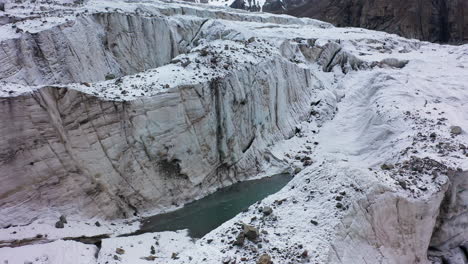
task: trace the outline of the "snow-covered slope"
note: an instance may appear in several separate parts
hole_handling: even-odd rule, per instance
[[[53,213],[107,217],[126,217],[152,210],[181,204],[228,184],[265,172],[272,173],[287,170],[287,164],[281,161],[264,162],[266,146],[292,135],[296,123],[306,116],[309,100],[321,84],[317,82],[304,83],[304,79],[312,78],[310,70],[291,62],[278,51],[276,43],[266,39],[248,41],[255,32],[242,32],[238,20],[264,21],[281,24],[294,21],[314,27],[330,27],[322,22],[270,16],[258,17],[241,13],[229,13],[223,10],[159,3],[140,3],[90,2],[88,6],[73,8],[76,19],[52,27],[36,28],[38,33],[17,33],[4,37],[1,69],[2,89],[2,142],[2,175],[3,179],[1,217],[2,226],[27,223],[35,218]],[[25,32],[31,29],[22,23],[14,24]],[[48,21],[50,13],[46,13],[41,20]],[[6,31],[13,27],[9,24],[1,27]],[[120,8],[108,11],[108,5]]]
[[[468,89],[468,46],[445,46],[405,39],[384,33],[353,28],[339,28],[314,20],[230,10],[193,4],[150,1],[121,2],[96,0],[77,5],[25,4],[35,11],[8,4],[6,11],[12,21],[0,27],[2,48],[0,52],[1,112],[0,168],[2,183],[0,190],[0,222],[5,228],[0,231],[1,245],[14,246],[51,242],[82,230],[88,235],[111,235],[103,241],[96,263],[147,263],[152,244],[156,249],[155,263],[256,263],[262,254],[268,254],[277,263],[428,263],[428,248],[433,262],[464,258],[467,195]],[[126,218],[176,206],[239,180],[271,174],[280,171],[296,172],[296,176],[285,188],[231,220],[198,241],[190,241],[183,232],[154,234],[122,238],[111,237],[120,232],[106,227],[87,228],[91,218]],[[51,259],[63,257],[47,250],[54,245],[25,247],[21,261],[31,261],[45,254]],[[250,224],[261,230],[257,241],[246,240],[242,246],[232,244],[240,232],[240,223]],[[70,224],[63,230],[46,230],[49,239],[36,238],[35,228],[53,224],[60,214],[67,214]],[[95,247],[86,249],[58,240],[57,245],[83,251],[83,258],[76,257],[76,263],[85,263]],[[0,260],[7,260],[21,248],[0,248]],[[258,209],[263,206],[273,207],[273,214],[265,216]],[[156,245],[155,241],[178,241],[180,246]],[[116,225],[125,229],[126,223]]]
[[[450,188],[446,177],[448,168],[466,170],[468,165],[466,146],[466,133],[456,136],[450,133],[452,125],[463,125],[466,132],[467,97],[465,85],[458,82],[467,79],[464,59],[466,48],[443,47],[418,49],[424,53],[393,54],[394,57],[406,58],[410,60],[406,68],[350,72],[334,85],[333,93],[323,95],[313,120],[326,116],[320,109],[322,105],[336,111],[334,118],[323,125],[305,122],[301,126],[303,135],[286,141],[275,147],[276,153],[284,153],[286,159],[309,156],[314,163],[297,175],[293,181],[279,193],[271,196],[210,234],[185,255],[196,255],[203,252],[199,259],[208,258],[220,250],[216,262],[225,257],[255,259],[265,251],[281,264],[290,261],[317,263],[427,263],[426,256],[428,247],[433,246],[435,256],[450,248],[458,248],[467,238],[462,222],[466,224],[466,172],[449,173],[452,182]],[[247,246],[240,249],[222,241],[232,241],[238,233],[236,223],[248,223],[268,232],[261,234],[261,249],[257,244],[246,242]],[[445,207],[452,203],[452,211],[436,224],[441,204]],[[454,256],[446,257],[455,263],[466,263],[460,249]],[[273,206],[273,216],[262,216],[258,209],[264,206]],[[441,203],[448,188],[452,189],[450,198]],[[440,231],[436,226],[442,225],[451,230]],[[213,239],[213,243],[207,244],[208,239]],[[440,72],[447,67],[452,70]],[[389,166],[382,168],[383,163]]]

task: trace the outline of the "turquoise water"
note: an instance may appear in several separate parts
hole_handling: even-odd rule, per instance
[[[280,174],[265,178],[237,183],[219,190],[199,200],[187,204],[182,208],[175,211],[150,217],[143,221],[140,230],[136,233],[140,233],[167,231],[172,231],[184,229],[188,229],[190,237],[200,238],[223,223],[249,207],[249,206],[271,194],[278,191],[293,178],[287,174]]]

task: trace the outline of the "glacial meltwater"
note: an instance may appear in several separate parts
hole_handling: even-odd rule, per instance
[[[249,207],[249,206],[271,194],[277,192],[289,182],[293,177],[288,174],[279,174],[273,176],[260,179],[247,181],[234,184],[228,187],[223,188],[199,200],[187,204],[183,207],[177,210],[168,213],[156,215],[145,219],[142,223],[140,230],[136,233],[140,233],[167,231],[172,231],[184,229],[188,229],[190,237],[200,238],[223,223]]]

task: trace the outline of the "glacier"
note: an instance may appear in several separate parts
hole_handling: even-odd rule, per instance
[[[6,3],[4,15],[9,19],[0,26],[0,103],[1,111],[0,169],[2,182],[0,193],[0,261],[15,263],[148,263],[151,245],[156,248],[155,263],[257,263],[261,255],[268,254],[275,263],[467,263],[468,150],[468,45],[451,46],[406,39],[396,35],[356,28],[337,28],[322,21],[169,1],[91,1],[75,1]],[[139,218],[173,209],[236,182],[285,172],[294,173],[295,177],[285,188],[263,200],[198,240],[192,240],[182,231],[118,237],[137,229]],[[243,222],[260,229],[259,241],[246,241],[242,247],[232,245]],[[99,245],[80,243],[77,238],[101,236]],[[66,215],[69,223],[61,230],[53,226],[60,215]],[[274,210],[266,217],[258,209],[267,205]],[[123,254],[116,253],[116,248],[125,249]]]

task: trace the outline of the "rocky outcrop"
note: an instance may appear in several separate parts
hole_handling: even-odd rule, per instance
[[[338,26],[349,26],[366,28],[394,33],[410,38],[415,38],[435,42],[446,42],[459,43],[468,41],[468,2],[461,0],[442,0],[427,2],[415,0],[409,1],[392,1],[382,0],[378,1],[358,0],[312,0],[299,7],[289,9],[286,13],[302,17],[311,17],[330,22]]]
[[[300,17],[308,17],[326,21],[341,27],[359,27],[395,33],[405,37],[435,42],[464,43],[468,42],[468,2],[461,0],[451,0],[423,1],[417,0],[405,1],[381,0],[377,1],[367,0],[268,0],[262,7],[262,11],[267,12],[288,14]],[[250,10],[250,6],[242,1],[237,0],[231,7]]]

